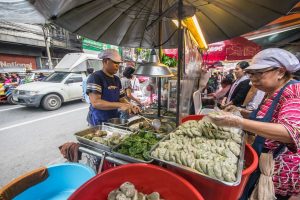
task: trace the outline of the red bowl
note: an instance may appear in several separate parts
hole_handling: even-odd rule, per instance
[[[108,170],[98,175],[87,182],[76,191],[72,195],[68,200],[106,200],[109,193],[113,190],[117,188],[123,183],[127,181],[133,183],[138,191],[145,194],[149,194],[155,191],[160,193],[161,197],[166,200],[203,200],[203,198],[197,190],[187,181],[181,177],[175,174],[160,167],[149,164],[129,164],[117,167]]]

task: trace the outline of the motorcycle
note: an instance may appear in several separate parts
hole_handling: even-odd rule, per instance
[[[15,90],[15,87],[11,85],[7,85],[0,83],[0,103],[8,103],[14,105],[12,104],[16,104],[16,103],[13,99],[12,95],[14,90]]]

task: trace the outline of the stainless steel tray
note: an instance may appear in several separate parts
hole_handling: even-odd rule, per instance
[[[152,159],[148,161],[143,160],[139,159],[123,154],[117,152],[113,150],[113,157],[120,159],[124,161],[126,161],[130,163],[149,163],[153,162],[153,159]]]
[[[164,132],[163,133],[161,129],[158,131],[157,131],[153,129],[154,130],[144,129],[145,130],[149,131],[153,132],[152,131],[156,133],[157,134],[164,135],[164,136],[173,131],[177,128],[175,128],[176,125],[174,121],[168,118],[166,118],[162,117],[161,120],[161,125],[163,126],[167,126],[167,130]],[[140,120],[136,120],[129,123],[128,126],[129,130],[134,131],[142,130],[139,127],[139,123],[144,122],[146,121],[143,119],[138,119]],[[164,122],[163,120],[168,120],[168,122]],[[173,123],[173,125],[169,124],[172,123]]]
[[[138,119],[133,121],[132,121],[127,124],[128,128],[132,131],[139,130],[139,128],[136,129],[132,127],[133,125],[138,124],[145,121],[145,119],[141,118]]]
[[[139,159],[137,158],[132,157],[128,155],[122,154],[116,151],[122,144],[122,141],[121,143],[113,148],[112,147],[112,151],[113,157],[118,158],[131,163],[149,163],[153,162],[153,159],[147,160],[149,161]],[[158,134],[154,134],[158,137],[156,138],[162,138],[162,136]],[[149,157],[150,155],[150,150],[149,152]],[[156,142],[158,143],[161,141]],[[153,148],[152,146],[151,150]],[[135,134],[137,133],[132,133]],[[147,132],[146,130],[145,132]]]
[[[121,129],[124,129],[129,131],[133,131],[134,130],[130,129],[130,125],[131,126],[134,124],[139,123],[145,121],[143,118],[139,118],[132,120],[124,124],[115,124],[107,122],[104,122],[103,125],[105,125]]]
[[[225,185],[231,186],[235,186],[240,184],[241,180],[243,167],[244,163],[245,141],[245,134],[246,133],[242,132],[242,137],[241,152],[239,156],[238,166],[237,173],[237,180],[234,182],[221,181],[221,180],[211,177],[206,174],[200,172],[196,170],[186,166],[173,162],[167,161],[154,157],[151,155],[154,150],[158,147],[159,143],[164,141],[170,139],[170,134],[169,134],[166,136],[155,145],[151,148],[150,153],[150,157],[159,162],[163,164],[170,165],[168,166],[174,167],[180,170],[182,170],[195,174],[202,176],[213,181],[221,183]]]
[[[118,133],[125,136],[126,135],[133,134],[130,131],[113,127],[105,125],[99,125],[94,127],[86,129],[82,131],[75,133],[75,136],[79,142],[86,145],[91,146],[95,148],[109,153],[112,149],[113,147],[108,146],[88,139],[82,137],[92,132],[94,132],[98,130],[101,130],[109,132],[113,132]]]

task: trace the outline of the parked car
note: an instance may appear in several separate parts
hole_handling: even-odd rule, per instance
[[[67,102],[82,99],[82,83],[83,79],[87,76],[86,72],[88,68],[93,67],[96,71],[102,69],[102,62],[96,55],[83,53],[70,53],[65,56],[58,64],[54,69],[54,72],[42,81],[40,82],[33,82],[21,85],[17,87],[13,94],[13,100],[18,104],[30,107],[42,107],[46,110],[54,110],[59,109],[64,102]]]

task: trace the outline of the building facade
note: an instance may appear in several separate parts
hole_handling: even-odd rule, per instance
[[[78,36],[67,31],[59,27],[52,25],[47,27],[47,32],[45,32],[45,25],[34,25],[8,22],[4,21],[0,21],[0,68],[25,68],[29,70],[34,69],[45,69],[49,68],[48,56],[47,52],[46,43],[48,41],[49,51],[52,59],[53,67],[58,63],[65,54],[73,52],[82,52],[82,43]]]

